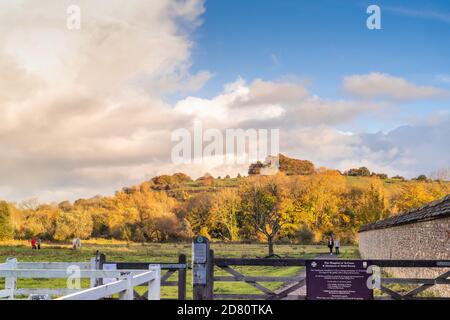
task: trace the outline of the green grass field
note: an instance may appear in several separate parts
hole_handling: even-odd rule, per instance
[[[189,264],[191,260],[191,243],[169,243],[129,244],[113,241],[99,241],[85,242],[81,251],[70,250],[70,245],[54,244],[44,244],[43,249],[39,251],[31,250],[26,243],[18,243],[0,244],[0,263],[4,262],[8,257],[14,257],[23,262],[77,261],[78,262],[89,261],[95,254],[97,250],[105,254],[108,261],[125,262],[178,262],[178,254],[186,254]],[[214,251],[216,257],[231,258],[254,258],[266,256],[267,247],[263,244],[234,244],[212,243],[211,247]],[[323,246],[281,245],[275,245],[275,251],[280,257],[301,258],[311,258],[318,254],[326,252],[327,248]],[[300,271],[300,267],[235,267],[236,270],[246,275],[259,276],[293,276]],[[18,279],[18,288],[64,288],[66,284],[65,279]],[[238,282],[215,282],[215,293],[256,294],[258,290],[244,283]],[[358,252],[356,247],[341,247],[342,258],[358,258]],[[162,287],[162,298],[175,298],[177,294],[177,287]],[[188,272],[187,281],[187,295],[188,299],[192,298],[191,272]],[[281,286],[281,283],[265,283],[264,285],[271,289],[275,289]],[[226,275],[221,269],[215,268],[215,275]],[[82,281],[82,287],[88,287],[90,281],[86,279]],[[4,279],[0,279],[0,288],[4,287]],[[168,280],[177,280],[176,274]],[[146,289],[138,288],[138,292]]]

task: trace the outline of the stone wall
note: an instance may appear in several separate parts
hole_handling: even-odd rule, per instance
[[[388,228],[364,231],[359,234],[359,248],[362,259],[389,259],[400,260],[404,259],[413,260],[450,260],[450,217],[396,226]],[[442,269],[402,268],[389,268],[388,273],[396,277],[433,278],[450,269]],[[435,294],[443,296],[450,296],[450,285],[439,285],[433,290]]]

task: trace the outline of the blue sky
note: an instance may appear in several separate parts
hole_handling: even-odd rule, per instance
[[[234,81],[238,75],[248,80],[259,78],[269,80],[292,76],[309,81],[308,89],[314,94],[331,99],[344,97],[340,86],[343,76],[379,72],[403,78],[416,84],[450,88],[450,81],[443,81],[450,73],[450,1],[345,1],[341,0],[313,1],[289,0],[280,1],[272,0],[222,1],[210,0],[205,3],[206,11],[202,17],[203,23],[194,36],[195,46],[193,50],[193,70],[208,70],[215,75],[197,95],[211,98],[223,89],[223,84]],[[404,123],[411,117],[425,117],[437,111],[448,110],[448,101],[437,100],[397,104],[399,113],[393,117],[360,122],[359,125],[371,131],[387,130]],[[382,11],[382,30],[367,30],[366,25],[366,7],[371,4],[378,4]]]

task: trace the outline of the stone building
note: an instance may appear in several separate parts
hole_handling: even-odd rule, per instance
[[[362,227],[359,232],[359,248],[362,259],[385,259],[408,260],[450,260],[450,194],[441,199],[427,204],[421,207]],[[402,277],[433,278],[449,269],[408,269],[393,268],[387,271],[393,276]],[[435,287],[434,292],[440,295],[450,296],[450,285],[440,285]]]

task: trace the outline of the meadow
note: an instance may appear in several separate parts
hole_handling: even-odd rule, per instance
[[[91,240],[83,242],[82,250],[72,250],[70,244],[59,243],[45,243],[40,251],[32,250],[27,242],[21,241],[11,241],[4,243],[0,243],[0,261],[4,262],[8,257],[13,257],[23,262],[75,261],[79,262],[88,261],[95,256],[97,250],[106,255],[107,261],[126,262],[178,262],[178,254],[186,254],[189,264],[191,260],[191,243],[129,243],[112,240]],[[265,244],[220,243],[216,242],[211,244],[216,257],[231,258],[260,258],[265,256],[268,248]],[[326,246],[280,244],[275,246],[275,253],[281,257],[298,258],[310,258],[327,251]],[[258,276],[293,276],[300,272],[301,267],[235,267],[236,270],[247,275]],[[66,286],[65,279],[18,279],[18,288],[62,288]],[[232,282],[215,282],[215,293],[246,293],[250,294],[259,293],[256,289],[244,283]],[[357,247],[345,246],[341,248],[341,258],[358,258]],[[161,298],[176,298],[177,292],[176,287],[162,287]],[[192,276],[189,269],[187,277],[187,298],[192,299]],[[268,288],[273,289],[280,287],[283,283],[264,283]],[[83,279],[82,286],[88,287],[89,279]],[[215,275],[226,275],[216,267]],[[0,288],[4,287],[4,279],[0,279]],[[177,281],[176,274],[168,280]],[[142,292],[145,288],[138,288],[138,292]]]

